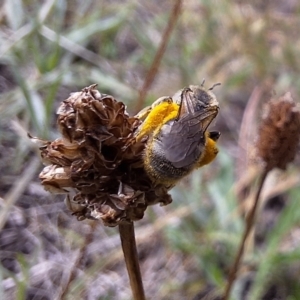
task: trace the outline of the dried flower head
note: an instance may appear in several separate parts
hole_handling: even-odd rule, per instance
[[[258,154],[264,161],[268,170],[275,168],[286,169],[288,163],[292,162],[294,160],[298,147],[300,136],[300,112],[299,105],[296,104],[292,98],[289,92],[278,99],[272,99],[267,104],[266,113],[261,123],[257,145]]]
[[[96,89],[96,85],[91,85],[80,92],[74,93],[59,106],[57,124],[63,137],[52,141],[46,141],[30,137],[35,141],[40,143],[41,156],[46,166],[39,175],[44,187],[52,193],[67,193],[66,202],[67,206],[80,221],[86,218],[93,219],[101,219],[108,226],[115,226],[123,220],[132,221],[141,219],[147,206],[159,203],[164,205],[169,204],[172,200],[166,189],[159,185],[154,186],[144,170],[143,166],[142,153],[145,147],[145,141],[136,142],[134,134],[141,121],[128,115],[122,102],[118,102],[110,95],[102,94]]]

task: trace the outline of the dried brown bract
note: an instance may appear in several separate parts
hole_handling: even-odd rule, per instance
[[[96,85],[91,85],[80,92],[74,93],[59,106],[58,113],[58,127],[63,137],[52,141],[44,141],[37,138],[31,138],[41,144],[40,150],[43,162],[47,165],[40,174],[40,178],[44,187],[52,193],[67,193],[66,204],[73,213],[80,221],[86,218],[93,219],[101,219],[108,226],[116,226],[122,221],[133,221],[141,219],[147,206],[159,203],[164,205],[169,204],[172,200],[166,189],[161,186],[154,186],[144,170],[142,155],[146,141],[135,142],[134,134],[140,124],[140,120],[127,114],[124,104],[115,100],[112,96],[101,93],[96,89]]]
[[[299,104],[297,105],[292,98],[290,93],[287,93],[278,99],[272,99],[267,105],[266,114],[261,123],[257,145],[258,154],[266,164],[267,171],[275,168],[286,169],[288,163],[292,162],[294,160],[298,147],[300,136],[300,113]]]

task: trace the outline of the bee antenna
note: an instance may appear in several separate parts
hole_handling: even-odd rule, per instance
[[[214,84],[213,85],[213,86],[207,90],[213,90],[214,88],[215,87],[221,85],[221,83],[216,83]]]
[[[201,87],[203,87],[205,82],[205,78],[203,78],[201,85]]]

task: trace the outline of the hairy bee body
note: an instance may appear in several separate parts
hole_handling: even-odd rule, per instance
[[[144,166],[146,171],[153,181],[170,187],[193,170],[211,162],[216,157],[218,150],[216,146],[216,142],[220,134],[217,132],[208,132],[207,128],[218,113],[219,105],[214,95],[210,90],[206,90],[201,86],[191,86],[177,92],[172,98],[168,97],[163,97],[157,100],[148,111],[141,113],[145,119],[137,135],[138,139],[148,136],[144,157]]]
[[[218,153],[218,149],[216,146],[216,141],[210,138],[210,132],[207,132],[204,138],[203,137],[204,148],[202,151],[198,149],[198,150],[192,153],[194,158],[192,162],[182,166],[183,167],[175,167],[173,163],[166,159],[166,155],[162,148],[157,141],[151,141],[150,144],[152,146],[147,147],[145,152],[144,163],[145,169],[148,174],[155,182],[164,184],[168,186],[171,186],[194,170],[203,166],[210,163],[214,159]],[[214,133],[218,139],[220,135],[219,132],[212,132],[213,135]]]
[[[180,167],[175,167],[173,163],[166,158],[166,154],[161,144],[161,134],[153,138],[149,143],[145,151],[144,162],[145,169],[149,176],[155,180],[156,182],[170,184],[174,183],[182,178],[188,174],[192,170],[193,166],[197,159],[193,162],[187,165]],[[162,127],[162,134],[165,129]]]

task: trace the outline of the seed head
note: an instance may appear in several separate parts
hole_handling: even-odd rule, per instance
[[[262,158],[265,163],[268,170],[275,168],[286,169],[288,163],[292,162],[294,159],[298,148],[300,136],[300,113],[299,104],[296,104],[292,98],[289,92],[278,99],[272,99],[267,103],[266,112],[261,123],[259,133],[257,144],[258,155]]]
[[[46,165],[40,174],[40,178],[44,187],[51,192],[67,194],[65,201],[68,207],[79,220],[88,219],[101,219],[106,226],[115,226],[122,221],[133,221],[141,219],[148,205],[159,203],[164,205],[169,204],[172,200],[164,186],[154,185],[144,170],[142,153],[145,147],[145,142],[135,140],[134,134],[141,122],[138,118],[128,116],[124,103],[116,101],[111,95],[102,94],[96,89],[96,85],[92,85],[79,92],[73,93],[70,97],[62,102],[57,112],[58,116],[57,124],[62,136],[54,141],[46,141],[30,137],[41,144],[40,151],[42,159]]]

